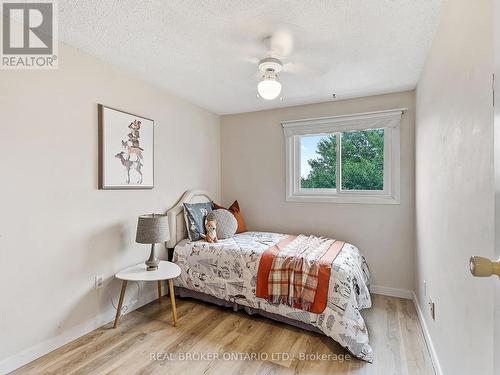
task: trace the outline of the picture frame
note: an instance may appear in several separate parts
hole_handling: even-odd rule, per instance
[[[100,104],[98,104],[98,136],[99,140],[98,161],[98,189],[103,190],[127,190],[154,189],[154,120]]]

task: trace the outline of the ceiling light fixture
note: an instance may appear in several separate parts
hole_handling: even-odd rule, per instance
[[[258,84],[257,89],[261,98],[268,100],[272,100],[276,99],[279,95],[281,91],[282,86],[276,77],[264,77]]]
[[[282,87],[278,77],[278,73],[282,70],[283,66],[280,60],[273,58],[266,58],[259,61],[259,70],[261,73],[262,77],[260,81],[257,86],[257,90],[259,94],[263,99],[270,100],[274,100],[280,95]]]

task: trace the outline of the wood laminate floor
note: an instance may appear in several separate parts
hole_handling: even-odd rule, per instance
[[[178,326],[172,327],[170,304],[164,299],[163,305],[153,302],[123,317],[117,329],[112,329],[112,323],[94,331],[40,358],[17,370],[13,374],[215,374],[375,374],[430,375],[434,374],[430,358],[413,303],[409,300],[374,295],[372,308],[362,311],[369,328],[370,339],[375,355],[373,364],[354,359],[340,361],[340,357],[348,353],[330,338],[259,317],[214,306],[189,299],[177,300]],[[254,353],[260,353],[259,361],[241,357],[231,360],[208,358],[211,353]],[[180,360],[185,353],[203,353],[207,356],[201,360]],[[330,360],[304,359],[305,354],[330,353]],[[277,353],[287,353],[289,357],[280,357]],[[170,352],[173,360],[166,358]],[[338,355],[335,361],[332,354]],[[241,356],[245,354],[231,354]]]

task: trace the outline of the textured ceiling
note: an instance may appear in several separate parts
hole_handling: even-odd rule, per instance
[[[112,0],[90,1],[59,0],[59,36],[62,41],[110,63],[123,67],[183,98],[219,114],[234,113],[331,100],[332,93],[336,93],[338,99],[398,91],[415,88],[439,20],[442,0],[301,0],[289,1],[267,0]],[[266,49],[262,39],[274,31],[283,29],[290,31],[294,38],[294,51],[283,61],[293,63],[298,73],[283,72],[280,76],[283,86],[283,100],[265,101],[256,97],[257,71],[256,59],[266,57]]]

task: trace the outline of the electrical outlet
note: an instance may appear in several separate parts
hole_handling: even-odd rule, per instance
[[[430,313],[433,320],[436,320],[436,311],[435,302],[431,300],[429,300],[429,303]]]
[[[95,289],[99,289],[103,287],[104,280],[102,275],[96,275],[94,278],[94,287]]]

